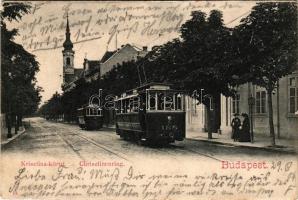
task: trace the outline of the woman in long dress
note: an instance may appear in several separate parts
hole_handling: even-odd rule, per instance
[[[244,118],[242,124],[240,132],[240,136],[239,141],[242,142],[249,142],[251,141],[250,136],[250,124],[248,114],[244,113],[243,112],[241,116]]]
[[[239,118],[238,119],[239,114],[237,112],[236,114],[235,112],[234,117],[231,123],[232,129],[232,137],[231,137],[234,141],[238,141],[239,139],[240,131],[239,127],[240,129],[241,122]]]

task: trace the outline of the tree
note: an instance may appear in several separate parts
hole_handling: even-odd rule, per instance
[[[267,92],[267,98],[269,118],[270,134],[272,138],[272,145],[275,146],[275,137],[273,120],[272,97],[272,92],[276,87],[279,79],[291,73],[297,65],[297,8],[296,3],[285,2],[283,3],[277,3],[272,2],[268,3],[259,3],[254,7],[252,8],[252,12],[245,18],[241,20],[241,24],[237,27],[234,32],[238,42],[239,48],[239,57],[241,57],[243,61],[243,69],[247,72],[240,78],[244,81],[250,81],[254,84],[265,88]]]
[[[212,129],[212,123],[216,123],[218,127],[220,122],[215,120],[215,112],[211,111],[210,107],[215,105],[219,102],[220,94],[230,96],[234,94],[232,87],[234,83],[233,76],[234,68],[236,65],[232,43],[231,30],[224,26],[221,12],[213,9],[207,19],[206,14],[200,11],[193,11],[191,14],[191,19],[185,22],[180,28],[181,37],[174,40],[154,49],[153,52],[148,54],[149,65],[145,68],[153,74],[152,79],[174,83],[179,86],[179,89],[184,89],[190,91],[190,95],[196,90],[204,89],[205,97],[201,103],[205,104],[207,109],[208,127],[208,138],[212,139],[212,131],[217,131]],[[200,101],[200,96],[194,96]]]
[[[6,24],[7,21],[17,21],[21,20],[22,16],[29,13],[31,6],[25,3],[3,3],[3,11],[1,11],[1,42],[2,46],[1,51],[1,97],[2,99],[1,112],[6,113],[6,119],[8,130],[8,137],[11,137],[11,127],[14,122],[17,134],[18,126],[24,114],[32,114],[36,109],[39,103],[40,99],[39,93],[42,89],[36,86],[36,81],[35,77],[36,73],[39,69],[39,63],[35,60],[35,56],[26,51],[22,46],[14,42],[14,37],[19,33],[17,29],[8,30]]]

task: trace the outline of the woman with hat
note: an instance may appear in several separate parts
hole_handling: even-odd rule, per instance
[[[241,122],[238,116],[240,115],[237,112],[236,114],[235,112],[234,117],[231,123],[232,129],[232,138],[234,141],[238,141],[239,139],[240,129],[239,129],[241,125]]]

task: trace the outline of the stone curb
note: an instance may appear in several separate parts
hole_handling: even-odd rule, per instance
[[[293,149],[278,148],[268,147],[264,147],[250,146],[242,145],[227,143],[216,141],[200,139],[186,138],[188,140],[199,141],[208,143],[212,143],[214,144],[230,146],[237,147],[245,148],[256,149],[268,151],[275,152],[277,153],[278,152],[293,154],[297,154],[298,152],[297,152]]]
[[[25,127],[23,125],[23,130],[16,135],[15,135],[7,140],[5,141],[1,141],[1,147],[2,147],[8,144],[12,141],[24,134],[26,131]]]

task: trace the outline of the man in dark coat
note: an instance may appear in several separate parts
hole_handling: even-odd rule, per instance
[[[240,115],[237,112],[236,114],[235,112],[234,117],[231,123],[232,129],[232,139],[234,139],[234,141],[238,141],[239,140],[240,130],[241,122],[238,116]]]

